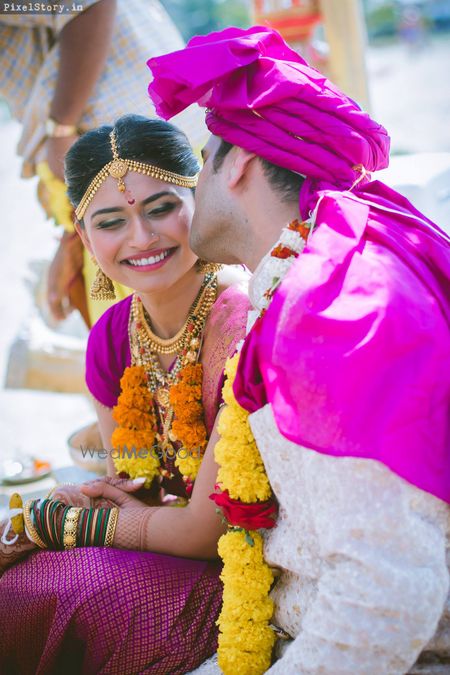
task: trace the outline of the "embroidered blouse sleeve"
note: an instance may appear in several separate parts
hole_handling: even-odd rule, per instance
[[[86,356],[86,384],[91,395],[104,406],[111,408],[115,406],[120,392],[120,381],[125,367],[129,366],[131,361],[128,333],[128,323],[130,307],[130,296],[109,308],[92,327],[89,335]]]

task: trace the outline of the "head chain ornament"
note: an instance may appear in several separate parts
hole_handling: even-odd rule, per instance
[[[114,128],[110,134],[111,149],[114,158],[104,166],[94,178],[89,185],[78,205],[75,211],[76,219],[81,220],[98,189],[109,176],[117,179],[117,185],[120,192],[125,192],[125,184],[123,179],[127,172],[131,171],[186,188],[192,188],[197,185],[198,175],[190,176],[185,176],[142,162],[120,158],[117,149],[117,143]]]

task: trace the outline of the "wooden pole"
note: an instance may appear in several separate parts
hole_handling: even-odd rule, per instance
[[[365,56],[367,37],[361,2],[361,0],[320,0],[320,7],[327,41],[330,48],[330,57],[327,71],[331,80],[367,111],[370,105]]]

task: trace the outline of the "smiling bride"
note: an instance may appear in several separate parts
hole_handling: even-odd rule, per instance
[[[112,279],[135,290],[131,296],[113,305],[91,329],[87,352],[86,379],[97,412],[104,448],[108,450],[108,478],[78,487],[60,487],[45,500],[30,500],[23,505],[24,528],[19,507],[8,524],[0,525],[0,598],[1,672],[59,673],[70,667],[75,673],[184,673],[196,667],[215,651],[222,590],[217,560],[217,541],[225,529],[209,496],[214,490],[217,468],[211,451],[215,444],[225,361],[243,336],[248,303],[237,274],[199,260],[188,246],[198,166],[184,133],[164,121],[126,115],[112,127],[105,126],[85,134],[73,145],[66,158],[67,191],[75,208],[78,233],[100,267],[92,291],[99,298],[112,297]],[[9,530],[14,520],[16,537]]]

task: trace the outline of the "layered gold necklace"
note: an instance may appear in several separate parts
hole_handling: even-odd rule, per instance
[[[172,338],[164,339],[156,335],[151,328],[150,319],[139,297],[135,293],[132,298],[129,325],[129,340],[133,366],[143,366],[147,377],[147,387],[157,403],[162,430],[155,435],[160,449],[165,450],[173,447],[173,443],[184,440],[173,433],[172,428],[176,414],[170,400],[171,389],[179,386],[188,370],[188,366],[195,366],[198,361],[201,349],[205,324],[218,293],[218,281],[215,273],[208,273],[205,277],[194,301],[190,308],[187,319],[180,330]],[[167,372],[162,366],[158,356],[177,353],[171,368]],[[203,411],[194,424],[204,426]],[[170,478],[174,474],[167,470],[163,473]],[[177,466],[183,462],[176,460]]]
[[[167,339],[160,338],[152,330],[148,316],[140,298],[135,293],[132,299],[130,316],[129,333],[132,361],[134,365],[143,365],[148,375],[149,390],[155,395],[159,404],[167,409],[169,398],[169,387],[177,382],[179,373],[186,365],[196,363],[199,357],[206,320],[217,297],[218,285],[217,276],[212,273],[206,275],[195,299],[190,308],[186,321],[176,335]],[[163,370],[158,355],[176,354],[175,360],[170,371]]]

